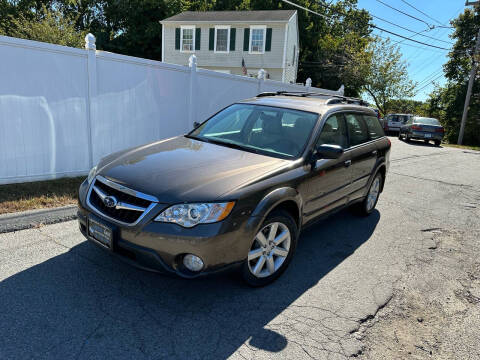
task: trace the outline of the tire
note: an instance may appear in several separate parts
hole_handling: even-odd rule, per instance
[[[367,216],[371,214],[375,208],[379,198],[380,192],[380,188],[381,190],[384,180],[383,176],[380,172],[375,175],[373,180],[370,185],[368,192],[365,198],[357,207],[357,213],[362,216]],[[370,197],[372,191],[375,191],[376,187],[376,194],[374,199]],[[378,183],[377,181],[378,178]]]
[[[403,133],[399,132],[398,137],[399,140],[402,140],[402,134]]]
[[[278,278],[285,270],[288,266],[292,258],[296,248],[298,235],[298,228],[293,218],[288,212],[281,210],[274,210],[264,221],[253,241],[241,270],[243,279],[249,286],[256,287],[260,287],[269,284]],[[277,246],[267,243],[274,239],[281,240]],[[287,231],[289,238],[285,237],[283,241],[281,235]],[[265,243],[265,247],[262,247],[261,243]],[[274,236],[271,231],[275,231]],[[279,255],[284,254],[285,256]]]
[[[441,141],[439,140],[435,140],[435,146],[439,147],[441,143]]]
[[[424,142],[427,144],[429,144],[429,140],[425,139]]]
[[[410,142],[411,140],[408,134],[408,132],[405,136],[405,140],[406,142]]]

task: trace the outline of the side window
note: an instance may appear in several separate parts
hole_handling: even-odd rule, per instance
[[[376,116],[368,116],[364,115],[363,117],[367,126],[368,131],[370,136],[370,139],[377,139],[385,135],[384,134],[384,133],[381,125],[379,121]]]
[[[354,146],[369,141],[368,132],[365,123],[364,123],[361,115],[353,114],[346,114],[346,119],[348,131],[350,142],[350,146]]]
[[[338,145],[344,148],[348,147],[347,146],[347,134],[344,119],[342,114],[336,114],[329,117],[325,122],[319,137],[317,141],[316,146],[324,144],[334,145]]]

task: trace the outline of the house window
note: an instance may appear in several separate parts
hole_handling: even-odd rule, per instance
[[[215,52],[220,52],[227,53],[229,52],[230,42],[230,26],[216,26],[215,29]]]
[[[251,26],[250,29],[250,53],[264,53],[265,51],[265,40],[266,26]]]
[[[184,52],[193,52],[194,50],[195,38],[195,26],[182,26],[181,29],[181,51]]]

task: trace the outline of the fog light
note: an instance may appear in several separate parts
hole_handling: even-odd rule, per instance
[[[193,272],[197,272],[203,269],[204,264],[202,260],[202,259],[195,255],[191,254],[188,254],[184,256],[183,261],[184,266],[189,270]]]

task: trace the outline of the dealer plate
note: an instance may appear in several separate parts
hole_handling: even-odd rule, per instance
[[[105,225],[89,217],[88,222],[88,234],[90,237],[101,245],[109,249],[113,248],[112,247],[112,238],[113,233],[112,229]]]

